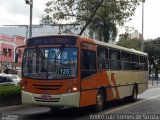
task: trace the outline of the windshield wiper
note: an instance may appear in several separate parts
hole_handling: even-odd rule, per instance
[[[59,49],[56,56],[58,56],[62,54],[65,47],[65,45],[62,45]]]
[[[56,69],[56,64],[55,64],[58,56],[62,54],[65,47],[65,45],[62,45],[59,49],[57,53],[57,55],[55,52],[54,63],[54,69]]]

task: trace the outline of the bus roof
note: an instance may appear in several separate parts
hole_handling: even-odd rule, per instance
[[[139,54],[147,56],[147,54],[143,52],[139,51],[136,50],[131,48],[131,49],[116,45],[108,43],[103,42],[98,40],[88,38],[76,35],[73,35],[63,34],[61,35],[47,35],[41,36],[31,37],[34,38],[49,37],[55,36],[70,37],[75,37],[79,38],[84,39],[84,38],[88,40],[86,41],[90,41],[98,45],[104,46],[117,49],[129,52],[137,54]]]
[[[108,43],[102,42],[97,40],[93,40],[95,43],[103,46],[107,46],[108,47],[117,49],[129,52],[133,53],[140,54],[147,56],[147,54],[143,52],[135,50],[136,49],[131,48],[131,49],[120,46]]]
[[[124,51],[131,52],[132,53],[139,54],[147,56],[147,54],[143,52],[135,50],[136,49],[131,48],[131,49],[120,46],[108,43],[97,40],[93,39],[86,38],[87,39],[93,41],[95,44],[108,47],[118,49]],[[84,38],[84,37],[79,36],[80,38]]]

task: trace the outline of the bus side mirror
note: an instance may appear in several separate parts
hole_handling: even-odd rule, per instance
[[[16,53],[15,56],[15,63],[18,63],[18,53]]]

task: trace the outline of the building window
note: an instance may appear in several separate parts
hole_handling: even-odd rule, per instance
[[[11,57],[12,55],[12,49],[8,49],[8,56]]]
[[[3,56],[7,56],[7,48],[3,48]]]
[[[18,56],[21,57],[21,53],[22,53],[21,49],[18,49]]]

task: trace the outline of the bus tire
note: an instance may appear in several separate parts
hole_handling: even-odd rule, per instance
[[[96,97],[96,103],[94,107],[95,112],[99,112],[103,110],[105,101],[104,98],[104,93],[100,90],[99,90]]]
[[[137,99],[138,89],[137,85],[134,85],[133,89],[132,89],[131,102],[135,102]]]
[[[60,108],[56,107],[50,107],[51,111],[55,112],[59,112],[60,110]]]

